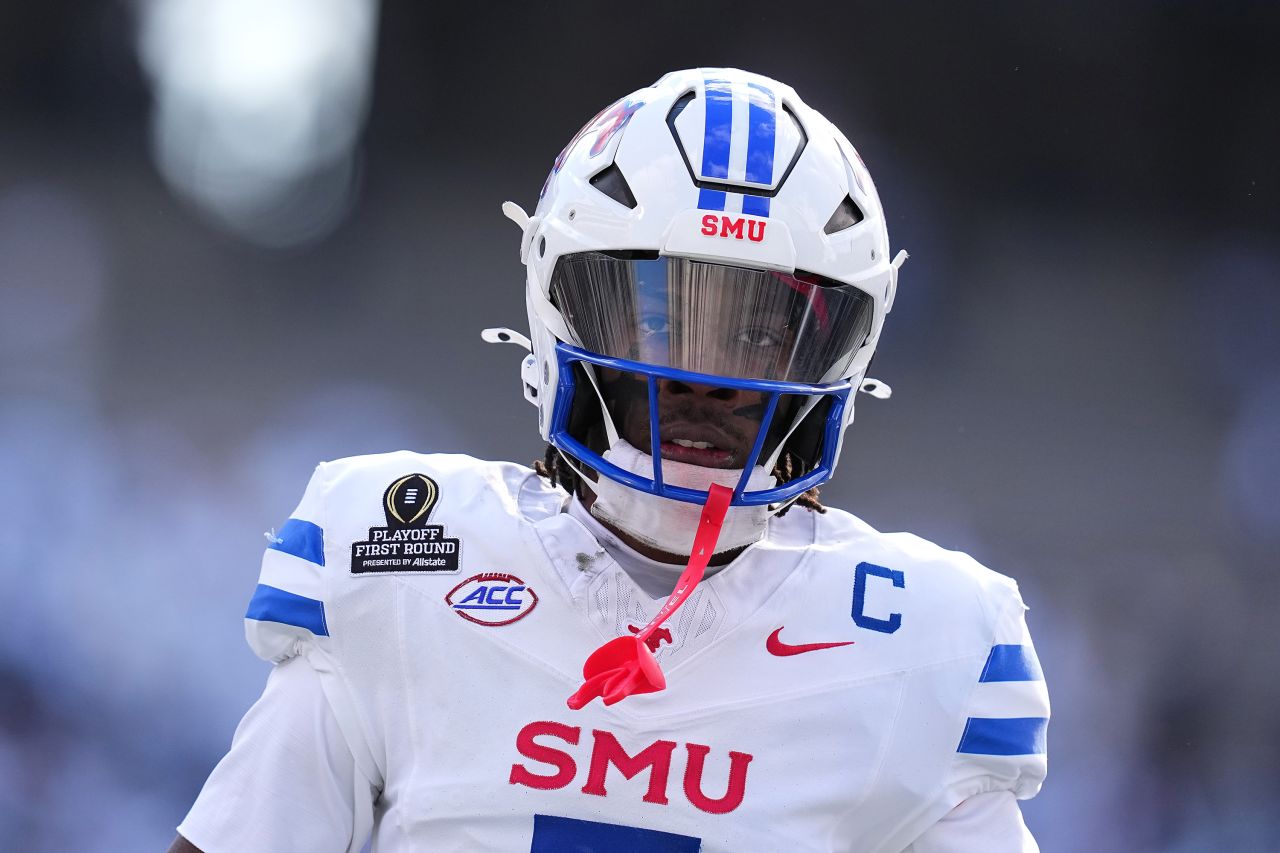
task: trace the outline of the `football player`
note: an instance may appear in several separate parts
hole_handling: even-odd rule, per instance
[[[557,157],[532,217],[510,202],[503,209],[520,226],[531,334],[486,329],[485,339],[524,346],[523,394],[536,405],[547,457],[534,467],[405,452],[324,462],[267,550],[245,624],[250,645],[275,668],[180,829],[172,851],[352,851],[472,851],[990,853],[1036,850],[1016,801],[1036,794],[1044,777],[1048,698],[1014,581],[910,534],[886,534],[819,502],[816,487],[832,476],[859,391],[886,398],[889,388],[866,376],[906,254],[890,255],[885,216],[867,168],[845,136],[780,82],[736,69],[700,69],[669,74],[607,108],[584,126]]]

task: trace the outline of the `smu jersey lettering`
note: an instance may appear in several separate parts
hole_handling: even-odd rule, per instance
[[[570,712],[564,701],[579,686],[583,659],[603,641],[646,622],[662,604],[637,588],[577,519],[563,511],[566,498],[524,467],[462,457],[401,452],[321,464],[297,510],[272,538],[245,622],[249,643],[261,657],[278,662],[300,656],[319,676],[325,699],[357,770],[380,793],[373,820],[374,850],[501,850],[902,851],[962,801],[993,791],[1033,797],[1044,778],[1048,700],[1015,583],[967,558],[906,534],[882,534],[838,509],[821,516],[798,508],[771,522],[767,537],[699,587],[685,618],[668,624],[659,649],[667,690]],[[432,541],[458,540],[458,565],[415,567],[410,561],[372,568],[351,555],[358,543],[421,540],[396,529],[432,529]],[[433,506],[416,509],[412,501],[434,489]],[[389,489],[413,474],[414,493]]]

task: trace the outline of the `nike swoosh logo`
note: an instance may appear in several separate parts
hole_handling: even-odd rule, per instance
[[[778,638],[784,626],[774,631],[766,640],[766,648],[769,653],[775,656],[791,656],[813,651],[855,644],[854,641],[807,643],[794,645],[785,643]]]

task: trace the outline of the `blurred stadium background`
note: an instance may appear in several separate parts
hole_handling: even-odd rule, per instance
[[[161,851],[267,675],[243,642],[241,620],[267,530],[288,516],[316,460],[407,447],[528,461],[540,453],[533,410],[520,399],[516,350],[482,345],[481,327],[525,323],[516,230],[498,211],[508,197],[531,208],[550,163],[571,134],[603,105],[675,67],[735,64],[782,78],[851,135],[878,181],[894,244],[912,252],[874,372],[897,390],[889,404],[864,398],[837,478],[824,497],[885,529],[910,529],[1020,578],[1055,703],[1049,783],[1024,810],[1045,851],[1280,851],[1280,571],[1280,166],[1280,6],[1273,3],[441,4],[335,0],[50,0],[0,6],[0,848],[17,851]]]

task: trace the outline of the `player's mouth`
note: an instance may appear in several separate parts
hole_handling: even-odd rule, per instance
[[[663,459],[710,468],[734,468],[737,455],[733,449],[725,446],[729,443],[726,437],[716,434],[719,431],[701,430],[686,433],[682,430],[672,430],[674,434],[669,437],[664,435],[660,446]]]

